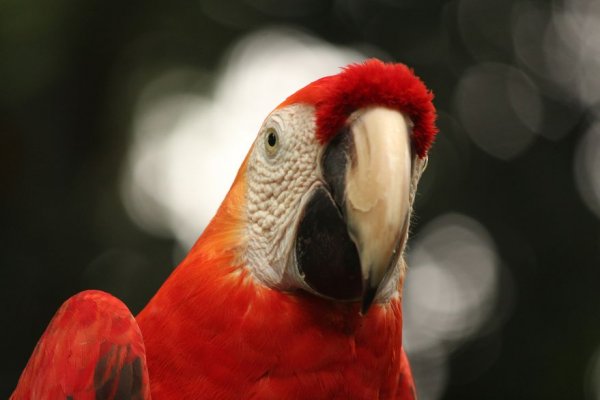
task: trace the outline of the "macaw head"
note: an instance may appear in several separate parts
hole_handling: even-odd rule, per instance
[[[234,249],[236,262],[246,268],[255,281],[269,288],[292,292],[300,290],[338,302],[361,302],[363,314],[373,302],[385,302],[399,293],[405,269],[402,256],[408,235],[412,205],[418,181],[427,161],[427,153],[436,133],[433,95],[408,67],[402,64],[387,64],[377,60],[347,66],[338,74],[315,81],[289,97],[267,116],[228,196],[207,231],[219,239],[213,241],[212,249]]]

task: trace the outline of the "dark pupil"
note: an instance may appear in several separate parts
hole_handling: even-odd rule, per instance
[[[267,139],[268,144],[269,146],[274,147],[277,141],[277,138],[274,132],[269,132]]]

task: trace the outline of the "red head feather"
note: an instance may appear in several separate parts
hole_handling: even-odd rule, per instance
[[[345,123],[349,115],[358,109],[373,106],[381,106],[398,110],[408,115],[414,124],[412,139],[417,156],[423,158],[431,145],[437,132],[435,124],[436,114],[432,101],[434,96],[407,65],[384,63],[376,59],[371,59],[359,64],[352,64],[344,68],[341,73],[320,79],[301,89],[284,101],[278,108],[297,103],[305,103],[315,105],[316,112],[317,137],[323,143],[328,142]]]

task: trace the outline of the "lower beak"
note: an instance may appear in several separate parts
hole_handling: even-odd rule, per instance
[[[326,184],[315,189],[311,198],[305,207],[297,233],[296,250],[297,264],[308,286],[322,296],[340,300],[361,300],[364,314],[381,291],[389,284],[403,249],[407,234],[410,214],[411,168],[410,122],[401,112],[378,107],[359,111],[351,116],[349,124],[329,143],[322,160],[323,177]]]

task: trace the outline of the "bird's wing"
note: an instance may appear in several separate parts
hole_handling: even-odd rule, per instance
[[[74,296],[65,302],[55,315],[38,343],[26,367],[10,400],[46,400],[128,399],[143,400],[150,399],[149,381],[143,339],[139,328],[129,309],[119,299],[100,291],[85,291]]]

